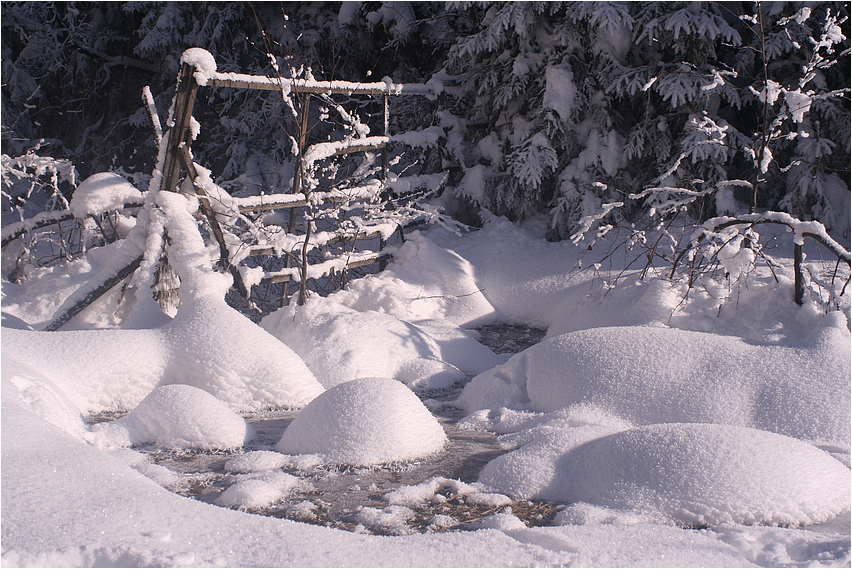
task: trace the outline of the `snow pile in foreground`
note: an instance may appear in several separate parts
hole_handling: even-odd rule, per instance
[[[96,445],[105,447],[144,444],[154,444],[166,448],[224,449],[240,448],[255,436],[254,430],[245,420],[230,409],[228,405],[202,390],[186,385],[165,385],[154,389],[137,407],[124,417],[108,423],[103,423],[95,427],[92,439]]]
[[[654,521],[699,525],[740,524],[797,525],[822,523],[850,510],[849,469],[827,453],[797,439],[747,428],[705,424],[663,424],[635,428],[586,440],[576,432],[564,431],[541,436],[517,450],[491,461],[482,471],[479,482],[516,497],[545,499],[565,503],[580,503],[633,512]]]
[[[275,312],[263,320],[263,327],[297,353],[324,387],[363,377],[389,377],[418,388],[440,388],[447,387],[465,378],[466,374],[477,374],[505,361],[480,343],[471,335],[448,321],[405,322],[392,315],[375,311],[357,312],[338,303],[336,294],[329,298],[313,298],[304,306]]]
[[[395,380],[378,378],[363,378],[342,383],[323,393],[302,410],[287,428],[276,447],[279,452],[287,454],[319,454],[326,463],[356,465],[369,465],[422,458],[440,451],[447,440],[442,427],[410,389]]]
[[[511,358],[507,363],[472,379],[458,400],[470,411],[501,407],[525,407],[545,413],[580,403],[593,404],[636,425],[676,422],[701,422],[746,426],[784,434],[848,454],[850,422],[849,337],[842,314],[826,317],[823,327],[798,346],[758,345],[738,338],[663,328],[617,327],[584,330],[553,337]]]

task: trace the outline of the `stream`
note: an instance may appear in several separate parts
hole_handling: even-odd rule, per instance
[[[493,433],[459,428],[457,424],[465,413],[452,404],[465,385],[458,384],[448,389],[416,392],[444,428],[449,440],[445,449],[435,456],[423,460],[369,467],[342,467],[323,465],[284,466],[283,471],[299,478],[301,482],[281,500],[268,507],[243,510],[256,514],[290,519],[364,533],[390,535],[472,528],[486,516],[511,508],[512,513],[531,526],[549,524],[556,512],[556,505],[540,501],[516,501],[509,504],[468,503],[463,496],[454,494],[452,488],[440,489],[442,495],[407,509],[401,520],[390,515],[392,523],[370,523],[361,513],[370,508],[382,518],[380,511],[389,507],[385,494],[401,487],[417,485],[434,478],[445,478],[469,484],[476,481],[481,470],[489,461],[511,449],[503,446]],[[257,432],[256,438],[243,449],[236,451],[163,450],[152,446],[142,446],[135,449],[150,457],[151,462],[141,466],[141,471],[175,493],[213,505],[225,490],[243,476],[226,470],[225,463],[244,452],[272,450],[299,410],[278,410],[243,414]],[[544,338],[545,330],[506,324],[492,324],[477,329],[480,335],[479,341],[497,353],[518,353]]]

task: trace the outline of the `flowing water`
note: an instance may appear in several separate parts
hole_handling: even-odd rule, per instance
[[[403,525],[367,525],[359,514],[365,507],[381,510],[389,506],[383,495],[403,486],[412,486],[437,477],[469,483],[475,482],[481,469],[492,459],[508,451],[492,433],[459,428],[457,424],[465,414],[452,404],[464,386],[460,384],[448,389],[417,392],[443,426],[450,442],[441,453],[424,460],[373,467],[345,467],[311,466],[306,468],[284,467],[283,471],[299,478],[301,483],[282,500],[269,507],[246,510],[257,514],[291,519],[361,532],[394,534],[464,528],[503,508],[481,504],[472,504],[446,490],[442,498],[416,506],[407,516]],[[257,437],[242,450],[233,452],[216,452],[185,450],[169,451],[148,446],[135,449],[149,455],[155,467],[143,465],[140,470],[174,492],[203,502],[214,503],[225,490],[239,479],[240,475],[225,470],[226,462],[244,452],[272,449],[298,411],[282,410],[260,412],[243,415],[257,432]],[[544,330],[496,323],[479,329],[480,341],[498,353],[516,353],[540,341],[544,335]],[[555,505],[536,501],[518,501],[511,504],[512,512],[530,525],[548,524],[555,513]],[[93,423],[111,417],[90,417]],[[443,522],[439,527],[434,524],[437,515]]]

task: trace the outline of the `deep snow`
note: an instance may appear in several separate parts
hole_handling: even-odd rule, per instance
[[[83,330],[49,333],[3,328],[2,467],[2,561],[5,566],[40,565],[494,566],[521,565],[664,566],[840,566],[849,564],[849,332],[846,318],[793,304],[789,271],[776,283],[760,274],[728,304],[697,290],[686,305],[680,305],[685,289],[653,277],[641,282],[629,275],[613,290],[605,284],[615,273],[572,272],[580,253],[571,243],[546,243],[537,231],[494,219],[479,231],[457,235],[439,228],[410,235],[386,272],[353,282],[348,290],[270,315],[259,328],[220,302],[221,284],[199,259],[199,245],[188,230],[174,261],[190,275],[183,305],[173,321],[148,329]],[[495,505],[494,514],[473,531],[439,532],[454,521],[435,518],[431,533],[393,537],[369,536],[230,510],[273,503],[299,487],[298,478],[280,470],[288,458],[270,448],[231,458],[226,468],[242,477],[219,497],[219,507],[175,495],[156,482],[161,476],[143,454],[97,441],[109,429],[125,429],[110,444],[144,439],[169,444],[229,447],[240,425],[233,413],[272,406],[305,407],[303,423],[312,428],[334,409],[335,389],[355,389],[344,380],[377,376],[370,389],[418,415],[414,422],[434,430],[426,408],[403,387],[434,388],[475,373],[460,402],[470,414],[461,426],[498,433],[510,452],[486,465],[477,486],[436,479],[386,495],[387,508],[365,508],[359,513],[365,524],[403,525],[418,505],[449,493]],[[402,460],[438,452],[438,431],[421,437],[373,399],[379,410],[368,418],[336,423],[354,452],[366,427],[380,449],[402,433],[399,454],[369,453],[369,463]],[[478,344],[472,326],[501,320],[548,328],[549,339],[509,359]],[[527,528],[504,504],[534,494],[572,503],[557,514],[554,527]],[[220,429],[164,438],[209,394],[230,407]],[[25,286],[2,286],[9,322],[38,324],[45,305],[27,304],[25,294],[60,275],[47,271]],[[102,409],[132,411],[112,426],[88,426],[82,416]],[[183,396],[155,405],[143,402],[156,386],[187,384]],[[310,428],[291,437],[331,442],[335,435]],[[154,416],[166,418],[158,428],[149,419]],[[169,218],[190,220],[179,210]]]

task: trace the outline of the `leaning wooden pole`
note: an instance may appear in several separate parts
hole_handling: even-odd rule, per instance
[[[97,300],[116,285],[132,274],[140,265],[143,259],[141,255],[115,273],[105,279],[89,293],[56,316],[44,327],[44,331],[56,331],[71,319]]]

